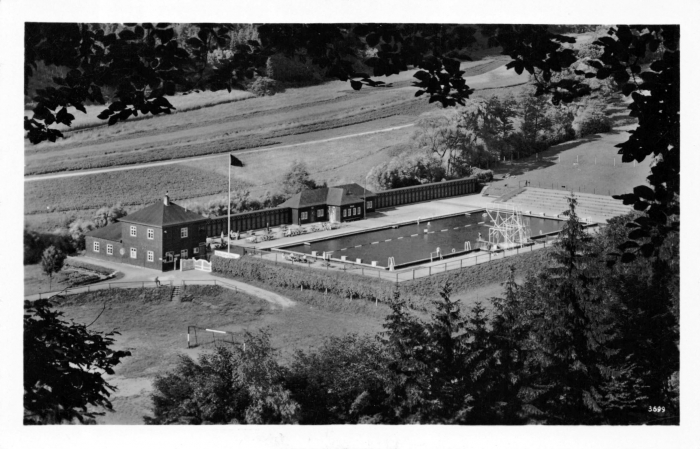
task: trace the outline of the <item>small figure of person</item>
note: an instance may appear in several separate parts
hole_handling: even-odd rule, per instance
[[[156,277],[155,280],[156,286],[159,287],[161,286],[161,282],[160,282],[158,277]]]

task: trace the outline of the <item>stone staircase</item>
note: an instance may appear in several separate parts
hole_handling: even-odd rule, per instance
[[[182,287],[179,285],[177,285],[172,288],[171,293],[171,302],[175,302],[178,303],[181,301]]]

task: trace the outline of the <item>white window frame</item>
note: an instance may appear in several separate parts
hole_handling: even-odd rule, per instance
[[[187,227],[183,227],[182,229],[181,227],[181,238],[187,238],[188,236],[188,229]]]
[[[308,212],[301,212],[301,216],[300,219],[303,220],[307,220],[308,218]]]
[[[147,239],[152,240],[154,239],[154,229],[151,228],[147,228]]]
[[[347,217],[347,213],[348,211],[347,209],[343,209],[343,217]]]
[[[186,249],[182,249],[180,255],[181,259],[187,259],[188,257],[188,250]]]
[[[165,257],[166,255],[165,260],[167,262],[173,262],[174,256],[174,252],[170,251],[171,252],[166,252]]]
[[[113,255],[113,245],[111,244],[107,244],[106,247],[106,254],[109,255]]]
[[[195,247],[194,249],[193,247],[193,254],[199,254],[199,247]]]
[[[130,249],[130,258],[135,259],[137,258],[137,249],[132,247]]]
[[[137,227],[135,226],[130,226],[130,236],[133,237],[137,237]]]
[[[373,203],[370,199],[368,202],[367,200],[367,209],[369,209],[373,207]]]
[[[317,212],[317,217],[322,218],[324,217],[324,209],[318,209]]]
[[[100,245],[98,241],[95,241],[93,244],[93,251],[99,253],[100,249]]]
[[[356,211],[356,207],[352,207],[352,216],[353,216],[357,215]]]
[[[150,262],[154,262],[154,252],[152,251],[147,251],[147,261]]]

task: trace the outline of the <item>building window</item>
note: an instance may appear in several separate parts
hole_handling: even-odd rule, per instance
[[[97,241],[93,243],[93,250],[94,252],[98,252],[100,251],[100,247],[99,242],[97,242]]]
[[[188,236],[188,228],[186,227],[182,228],[181,229],[181,238],[187,238]]]
[[[373,202],[371,201],[367,201],[367,209],[369,209],[373,208]]]
[[[199,248],[197,247],[196,246],[193,250],[193,254],[199,254]]]
[[[344,209],[343,212],[343,217],[347,217],[347,209]]]
[[[147,231],[147,238],[153,240],[154,238],[154,230],[150,228],[148,228]]]
[[[301,220],[304,220],[308,219],[308,212],[301,212]]]
[[[154,262],[154,252],[152,251],[148,251],[147,254],[147,261],[150,262]]]
[[[319,209],[318,211],[317,209],[317,217],[320,217],[318,218],[324,217],[324,211],[323,209]]]
[[[130,226],[130,236],[132,237],[136,237],[137,235],[137,227],[135,226]]]
[[[113,245],[107,243],[106,250],[107,255],[113,255]]]
[[[358,215],[362,215],[362,206],[358,206],[357,209],[357,213]]]
[[[356,209],[354,206],[352,209],[352,214],[353,216],[357,214]]]
[[[172,252],[166,252],[165,257],[165,261],[167,262],[171,262],[173,261],[174,253]]]
[[[130,256],[132,259],[136,259],[137,257],[137,249],[135,248],[130,248]]]
[[[187,249],[183,249],[182,251],[181,249],[181,258],[184,259],[188,258],[188,251]]]

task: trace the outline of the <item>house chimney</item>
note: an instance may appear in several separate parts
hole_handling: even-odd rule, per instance
[[[169,197],[166,191],[166,194],[163,199],[163,204],[166,206],[170,205],[169,204]]]

